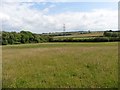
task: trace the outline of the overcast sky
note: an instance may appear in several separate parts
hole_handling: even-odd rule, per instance
[[[2,21],[2,30],[7,31],[18,31],[25,30],[30,31],[35,33],[39,33],[54,32],[63,31],[63,24],[67,25],[66,26],[66,31],[73,31],[77,30],[78,31],[89,30],[93,31],[98,30],[108,30],[112,29],[113,30],[117,30],[118,26],[118,3],[116,2],[42,2],[6,2],[8,1],[4,2],[3,1],[0,13],[0,21]]]

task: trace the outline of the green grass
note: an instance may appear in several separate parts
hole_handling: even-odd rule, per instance
[[[13,45],[3,46],[3,88],[54,88],[70,88],[68,87],[75,88],[84,88],[82,87],[88,88],[92,88],[103,87],[101,88],[108,87],[117,87],[118,79],[118,50],[117,43],[110,43],[106,42],[108,43],[47,43],[33,44]]]

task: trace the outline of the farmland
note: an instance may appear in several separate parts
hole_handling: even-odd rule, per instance
[[[83,33],[83,34],[78,32],[74,33],[76,32],[73,33],[67,32],[71,35],[63,36],[57,36],[53,38],[57,38],[68,37],[80,38],[85,37],[96,37],[103,36],[104,32],[100,31],[102,32],[95,32],[87,33]],[[65,34],[66,34],[66,33],[65,32]]]
[[[11,45],[3,46],[2,49],[2,54],[3,62],[2,60],[3,66],[3,88],[54,88],[52,87],[61,88],[92,88],[103,87],[101,88],[108,87],[117,87],[118,79],[118,43],[116,42],[112,42],[86,43],[78,43],[74,42],[72,43],[68,42],[70,43],[45,43],[31,44]]]
[[[113,31],[109,30],[111,31],[100,31],[88,32],[84,31],[83,33],[83,31],[67,32],[63,32],[49,33],[45,33],[39,34],[33,33],[29,31],[12,32],[10,32],[2,31],[2,42],[1,40],[2,44],[1,42],[2,45],[15,44],[21,44],[36,43],[51,42],[116,42],[120,41],[120,32],[118,31]]]

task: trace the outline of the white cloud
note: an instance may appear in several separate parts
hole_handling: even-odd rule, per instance
[[[117,10],[97,9],[90,12],[65,12],[58,14],[52,15],[46,14],[50,9],[56,7],[53,5],[48,7],[43,10],[37,10],[29,7],[33,5],[32,3],[27,4],[15,3],[4,3],[3,5],[3,9],[1,13],[0,14],[1,18],[0,19],[2,18],[3,28],[3,30],[18,30],[18,31],[22,29],[30,30],[30,31],[38,33],[49,32],[63,31],[62,30],[63,23],[67,24],[66,25],[66,30],[98,30],[115,29],[115,31],[118,27],[118,14]]]
[[[0,13],[0,20],[4,20],[2,21],[6,20],[9,20],[11,18],[9,16],[1,12]]]
[[[53,4],[47,7],[48,8],[43,9],[43,13],[48,13],[50,10],[51,9],[55,7],[55,5]],[[41,3],[44,5],[45,5],[45,3]]]

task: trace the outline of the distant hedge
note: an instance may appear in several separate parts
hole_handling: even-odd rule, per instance
[[[55,39],[53,39],[49,42],[109,42],[120,41],[120,38],[118,37],[95,37],[93,38],[87,38],[89,39],[84,38],[76,39],[71,38],[59,39],[61,38]]]
[[[79,38],[76,39],[68,37],[70,38],[55,38],[54,40],[54,38],[49,42],[111,42],[120,41],[120,31],[105,31],[103,36],[97,37],[81,38],[77,39]]]

